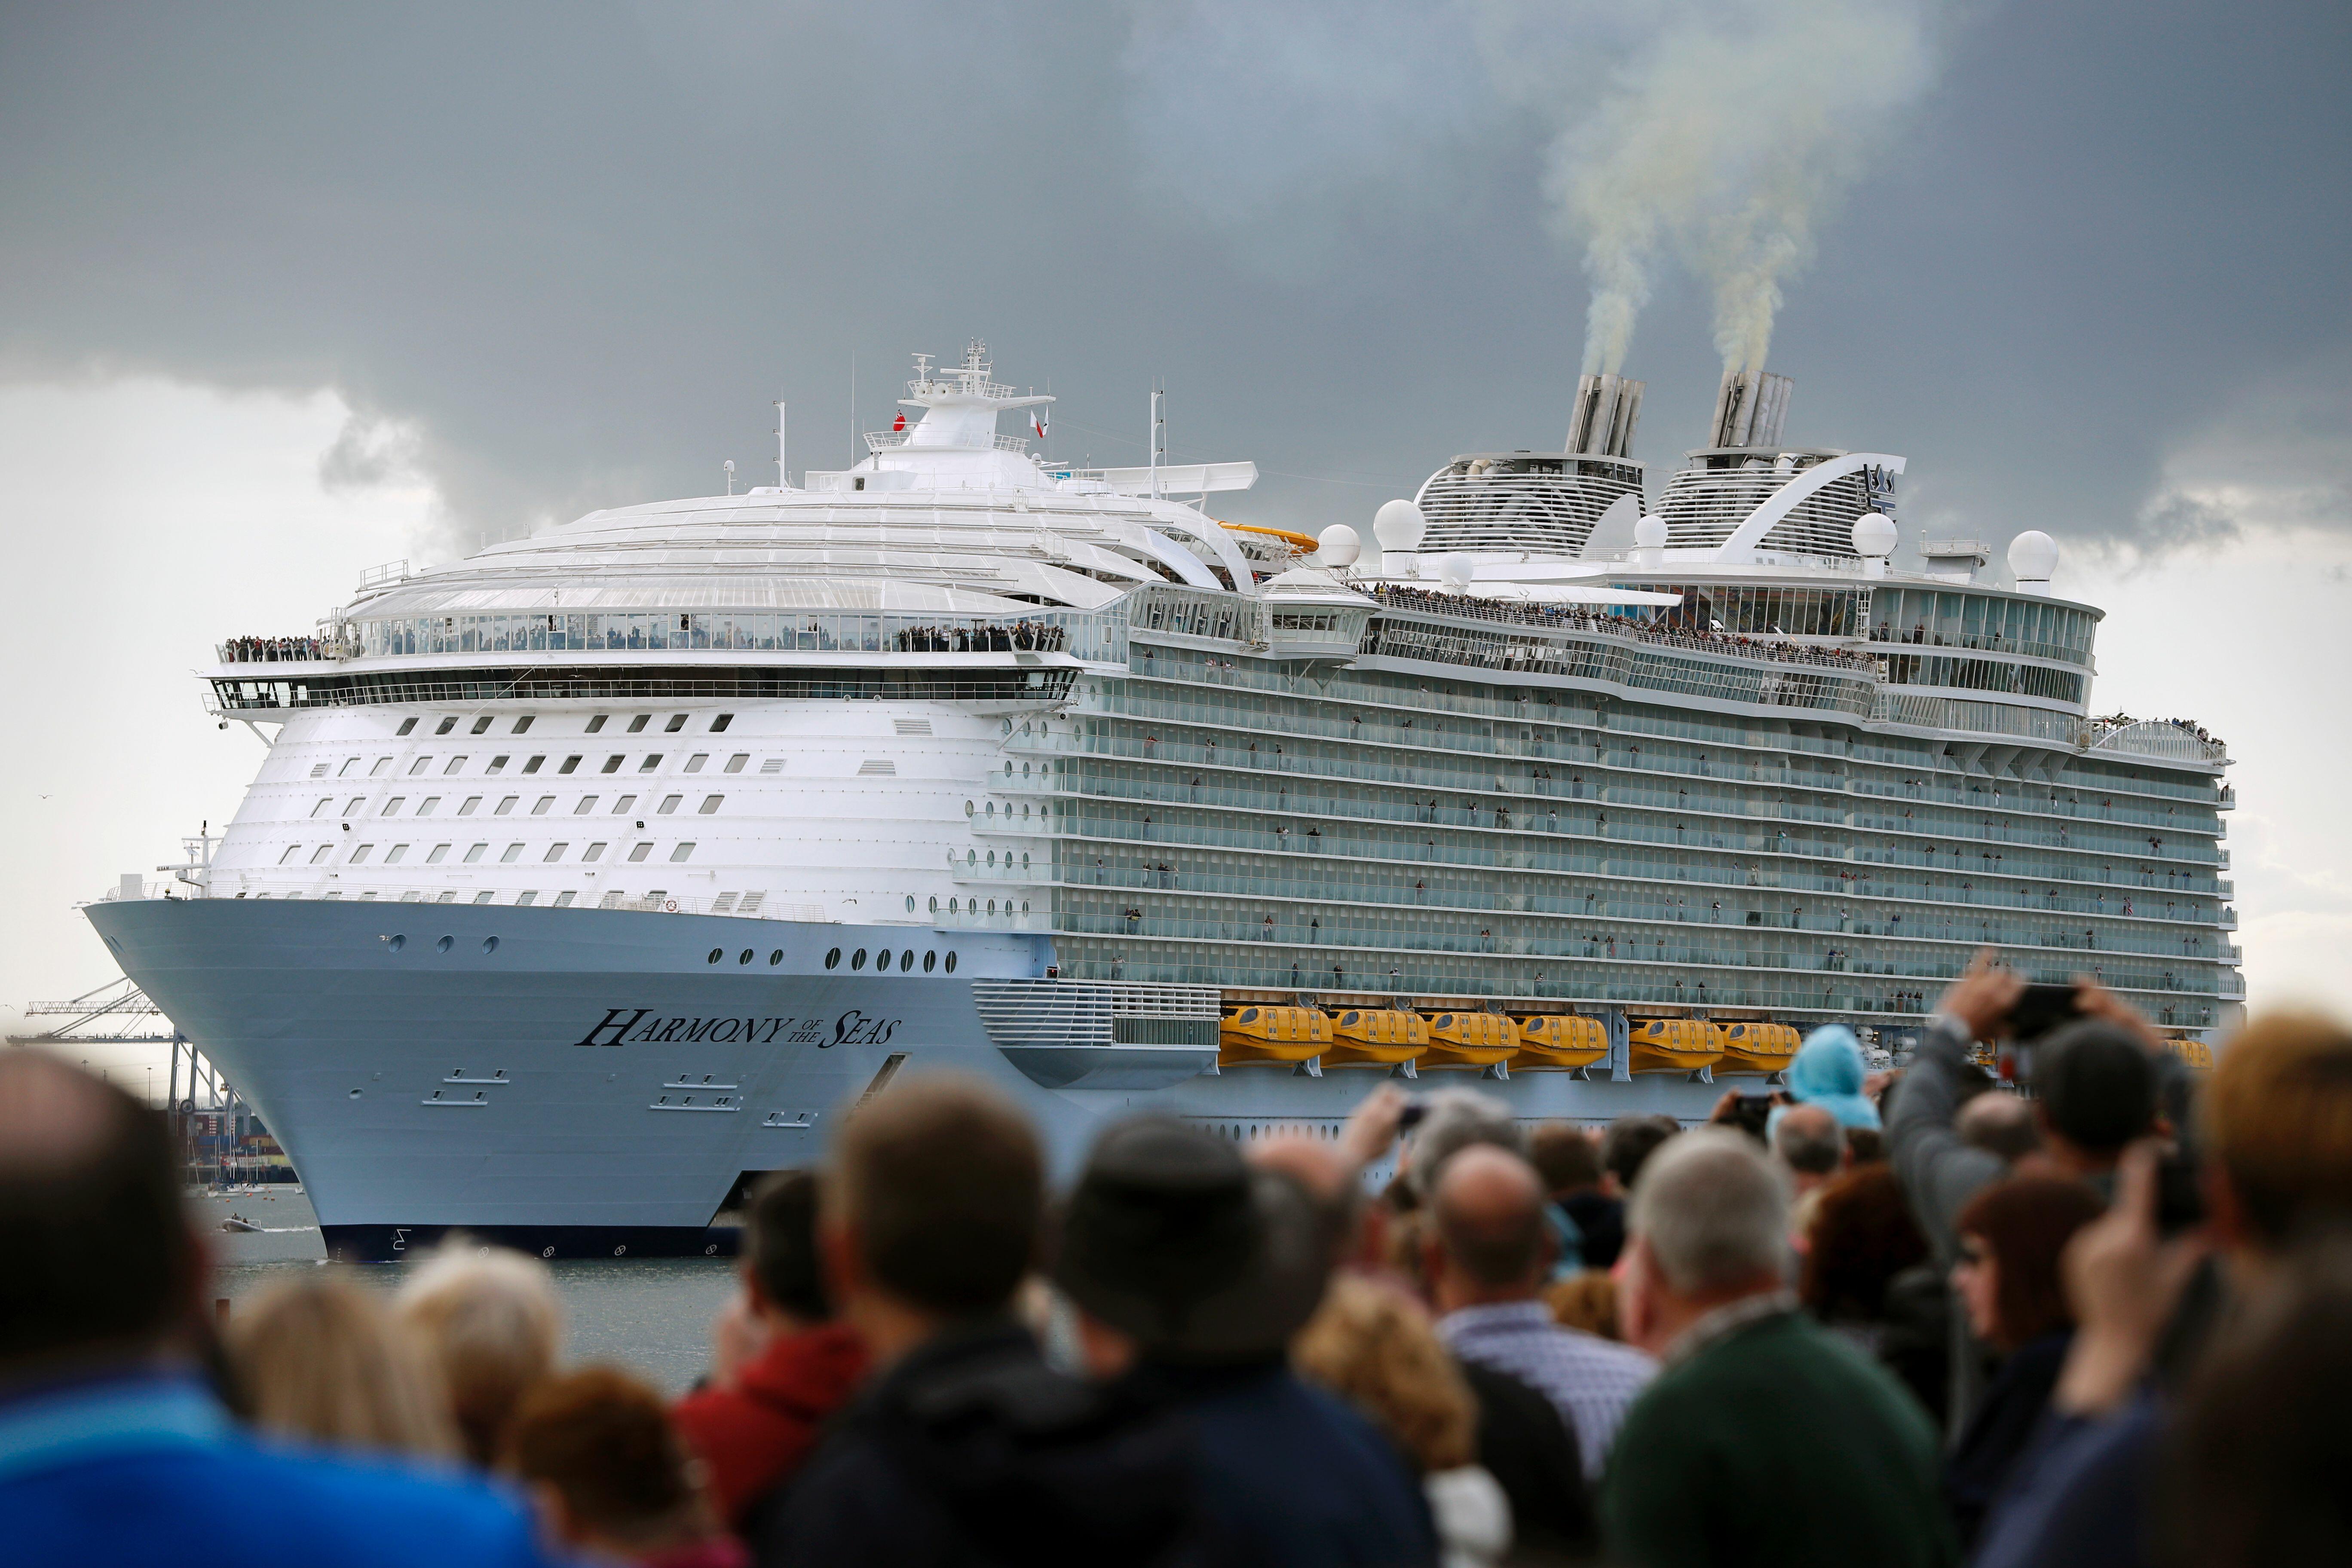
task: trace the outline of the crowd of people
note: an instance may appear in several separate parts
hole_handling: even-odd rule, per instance
[[[315,660],[329,657],[329,644],[315,637],[242,637],[230,639],[221,646],[226,662],[284,662]]]
[[[1874,668],[1870,657],[1845,647],[1796,642],[1782,638],[1740,635],[1698,624],[1688,616],[1667,616],[1646,620],[1626,616],[1599,614],[1572,605],[1528,601],[1489,599],[1392,584],[1379,584],[1366,589],[1379,603],[1393,608],[1530,626],[1543,628],[1609,633],[1649,643],[1841,669],[1865,670]]]
[[[1948,992],[1902,1076],[1870,1075],[1849,1030],[1817,1030],[1776,1090],[1726,1093],[1703,1127],[1656,1115],[1528,1126],[1486,1092],[1373,1090],[1334,1137],[1221,1138],[1180,1119],[1141,1114],[1109,1124],[1058,1194],[1034,1126],[992,1087],[951,1073],[909,1074],[847,1115],[821,1169],[770,1176],[750,1205],[739,1294],[712,1327],[709,1375],[675,1401],[618,1367],[568,1364],[551,1278],[535,1258],[455,1242],[378,1290],[322,1268],[217,1318],[161,1119],[100,1080],[35,1051],[0,1058],[0,1563],[636,1563],[675,1568],[847,1564],[1684,1565],[2279,1563],[2352,1560],[2346,1466],[2352,1262],[2352,1031],[2315,1014],[2256,1017],[2200,1086],[2126,1005],[2086,983],[2071,1020],[2030,1043],[2030,1097],[1995,1084],[1970,1054],[2007,1032],[2021,982],[1984,962]]]
[[[910,627],[893,634],[894,651],[907,652],[1061,651],[1066,644],[1066,627],[1024,619],[1014,623]]]

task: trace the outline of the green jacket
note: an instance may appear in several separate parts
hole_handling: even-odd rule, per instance
[[[1889,1374],[1799,1312],[1787,1310],[1738,1327],[1661,1373],[1632,1407],[1612,1447],[1601,1494],[1602,1520],[1611,1562],[1623,1568],[1738,1564],[1744,1568],[1945,1568],[1958,1559],[1941,1494],[1937,1441],[1925,1413]]]

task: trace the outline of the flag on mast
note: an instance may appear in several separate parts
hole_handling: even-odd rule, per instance
[[[907,426],[907,419],[902,408],[897,414],[891,427],[894,432],[905,431]]]
[[[1032,410],[1032,425],[1036,437],[1042,441],[1047,437],[1048,426],[1042,410]]]

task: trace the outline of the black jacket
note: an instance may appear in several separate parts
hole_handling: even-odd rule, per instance
[[[1581,1561],[1598,1554],[1598,1526],[1575,1436],[1549,1398],[1515,1377],[1475,1362],[1457,1362],[1477,1404],[1477,1461],[1496,1479],[1510,1503],[1513,1529],[1513,1563]]]
[[[1027,1332],[1001,1321],[953,1331],[909,1353],[845,1412],[813,1458],[757,1525],[756,1551],[762,1568],[994,1568],[1173,1564],[1197,1562],[1194,1486],[1188,1436],[1178,1425],[1106,1391],[1048,1369]]]

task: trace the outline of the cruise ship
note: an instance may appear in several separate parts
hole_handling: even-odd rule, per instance
[[[117,961],[264,1117],[302,1177],[336,1257],[392,1258],[456,1229],[558,1258],[720,1253],[747,1179],[814,1161],[844,1111],[903,1072],[955,1067],[1019,1096],[1066,1163],[1108,1118],[1163,1110],[1244,1142],[1283,1126],[1330,1133],[1374,1082],[1473,1083],[1533,1119],[1702,1114],[1727,1085],[1769,1088],[1808,1026],[1836,1018],[1896,1051],[1974,950],[1989,944],[2036,981],[2095,973],[2195,1053],[2241,1011],[2221,743],[2187,721],[2093,715],[2095,608],[2053,594],[2056,545],[2031,529],[2008,545],[1916,539],[1921,569],[1896,569],[1898,456],[1784,444],[1785,377],[1727,374],[1705,441],[1654,490],[1632,447],[1642,384],[1587,375],[1562,449],[1458,456],[1372,523],[1306,533],[1217,521],[1215,500],[1255,482],[1248,462],[1078,468],[1035,452],[1046,401],[999,383],[978,343],[950,366],[919,356],[898,421],[849,469],[809,472],[746,492],[606,510],[425,573],[374,572],[310,635],[226,642],[202,678],[211,708],[268,745],[236,821],[170,882],[133,879],[85,909]]]

